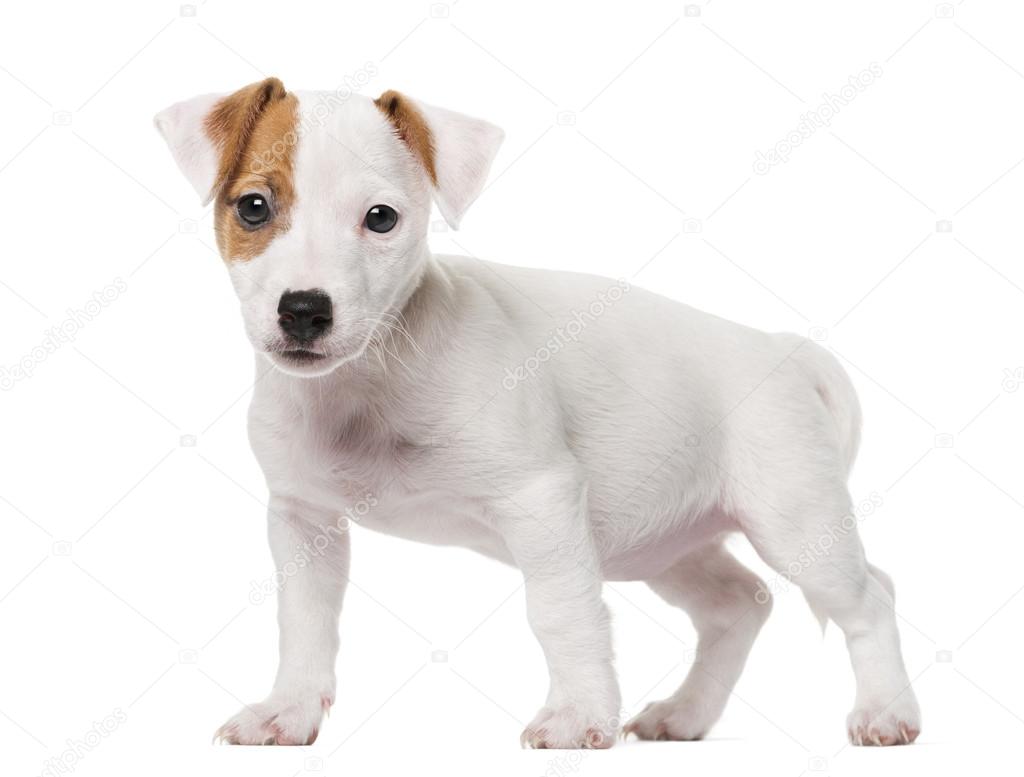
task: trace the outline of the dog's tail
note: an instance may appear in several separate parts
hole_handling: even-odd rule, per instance
[[[836,358],[827,350],[811,341],[806,341],[796,354],[808,367],[817,393],[834,420],[837,430],[839,448],[847,474],[852,469],[860,443],[862,418],[859,400],[849,376]]]

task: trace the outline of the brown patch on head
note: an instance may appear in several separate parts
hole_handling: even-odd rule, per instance
[[[219,150],[220,160],[216,183],[215,229],[218,246],[224,259],[249,260],[261,253],[274,237],[287,230],[295,194],[293,180],[293,153],[297,142],[298,102],[295,96],[286,92],[280,80],[269,78],[243,88],[218,102],[205,121],[205,131]],[[238,199],[248,193],[258,193],[268,198],[272,215],[270,221],[256,230],[240,225],[235,209]]]
[[[406,144],[423,165],[432,183],[437,185],[437,178],[435,166],[435,151],[432,134],[423,116],[411,101],[403,95],[393,90],[387,90],[373,102],[392,124],[401,140]]]

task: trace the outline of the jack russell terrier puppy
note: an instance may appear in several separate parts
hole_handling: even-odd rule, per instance
[[[551,677],[547,699],[520,739],[525,746],[545,748],[609,747],[620,730],[643,739],[699,740],[719,718],[770,608],[770,589],[725,550],[724,537],[742,531],[768,566],[800,587],[820,621],[833,620],[846,636],[857,692],[846,728],[855,745],[910,744],[920,731],[920,713],[903,663],[889,577],[865,559],[846,482],[859,442],[860,410],[850,379],[829,352],[800,336],[759,332],[625,284],[589,275],[526,269],[431,253],[427,240],[432,201],[453,229],[480,193],[504,133],[491,124],[389,91],[377,98],[287,91],[272,77],[231,94],[202,95],[163,110],[154,120],[182,171],[205,203],[214,202],[216,240],[241,304],[246,331],[266,374],[256,382],[248,422],[252,447],[268,482],[270,543],[279,574],[280,663],[272,691],[264,701],[244,708],[217,731],[220,740],[236,744],[310,744],[334,698],[338,622],[349,566],[349,522],[427,543],[465,546],[522,570],[529,623],[543,650]],[[680,688],[619,727],[620,702],[602,580],[639,581],[690,616],[698,634],[697,660]],[[289,562],[312,542],[318,550],[304,566]]]

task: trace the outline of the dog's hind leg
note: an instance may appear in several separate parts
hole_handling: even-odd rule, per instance
[[[755,575],[744,567],[721,545],[704,548],[682,559],[655,579],[648,581],[649,586],[666,601],[683,609],[688,613],[698,633],[697,657],[681,687],[667,699],[649,704],[642,712],[625,725],[624,734],[631,733],[642,739],[694,740],[702,738],[721,715],[730,694],[740,676],[753,643],[771,609],[771,598],[767,589]]]
[[[803,498],[793,498],[793,494],[772,494],[765,499],[750,497],[739,521],[758,553],[779,574],[800,587],[815,613],[836,623],[845,636],[856,681],[856,701],[847,721],[848,736],[853,744],[870,745],[910,744],[918,735],[921,727],[919,708],[903,662],[895,614],[892,582],[887,575],[867,562],[845,485],[834,483],[815,490],[822,495],[808,503],[805,496],[815,491],[802,488]]]

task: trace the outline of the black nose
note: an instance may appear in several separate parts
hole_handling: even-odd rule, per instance
[[[287,291],[281,296],[278,309],[279,324],[283,331],[303,343],[309,343],[320,337],[330,328],[332,321],[332,303],[330,297],[320,289]]]

